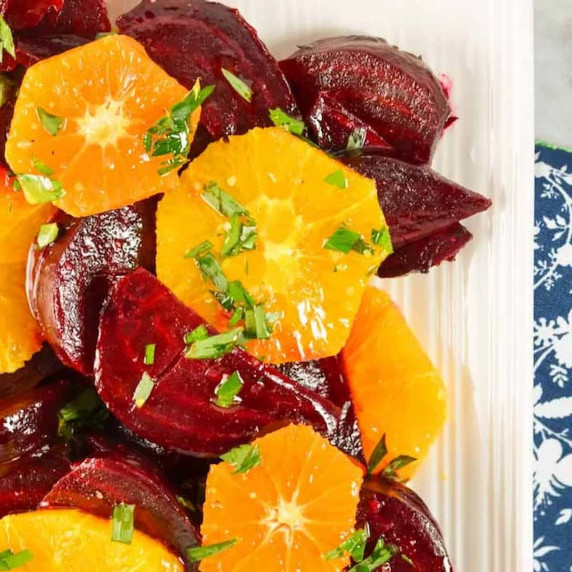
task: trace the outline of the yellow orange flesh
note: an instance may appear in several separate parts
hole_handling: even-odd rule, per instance
[[[255,441],[261,452],[262,463],[245,474],[234,474],[234,468],[226,462],[212,467],[208,477],[202,531],[204,544],[208,545],[235,538],[240,539],[237,544],[216,556],[204,560],[201,564],[201,571],[238,572],[261,570],[268,572],[290,572],[310,570],[314,572],[342,570],[350,561],[346,557],[326,562],[321,555],[336,547],[352,533],[363,471],[353,461],[307,426],[290,426]]]
[[[380,466],[381,470],[393,459],[401,455],[408,455],[420,460],[426,456],[431,445],[439,435],[445,422],[447,410],[446,391],[442,379],[406,322],[400,311],[385,292],[371,286],[367,289],[343,354],[344,367],[346,372],[367,458],[369,457],[382,436],[386,434],[388,454]],[[400,470],[399,477],[410,478],[417,468],[419,461]]]
[[[227,330],[228,315],[211,295],[212,285],[203,280],[194,260],[184,258],[185,253],[206,240],[213,242],[215,254],[220,252],[228,221],[205,202],[202,196],[205,186],[212,181],[246,208],[256,223],[258,235],[257,249],[222,260],[222,269],[229,280],[239,280],[256,301],[263,301],[265,310],[278,316],[270,339],[250,342],[248,351],[273,363],[304,360],[334,355],[340,351],[346,340],[370,273],[376,269],[387,253],[378,247],[373,254],[343,253],[325,249],[323,244],[342,224],[361,234],[370,242],[371,231],[386,226],[378,201],[375,183],[363,177],[281,128],[253,129],[248,134],[212,144],[182,175],[181,185],[161,200],[157,217],[158,241],[157,268],[159,278],[183,301],[219,330]],[[340,170],[347,180],[347,188],[342,189],[325,181],[327,176]]]

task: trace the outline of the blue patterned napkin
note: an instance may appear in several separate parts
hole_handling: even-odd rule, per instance
[[[535,468],[534,481],[534,521],[535,527],[534,572],[572,572],[572,150],[559,149],[539,143],[536,150],[535,207],[535,250],[534,371],[535,378],[534,439]]]

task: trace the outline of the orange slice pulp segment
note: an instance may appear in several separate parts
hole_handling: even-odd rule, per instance
[[[353,251],[346,253],[325,248],[326,241],[342,227],[361,236],[371,246],[371,231],[387,228],[378,202],[375,183],[361,176],[319,150],[281,128],[258,129],[212,144],[204,153],[192,162],[181,178],[181,185],[160,201],[157,219],[157,269],[159,278],[184,302],[220,331],[228,330],[229,313],[218,304],[212,294],[213,284],[203,280],[195,259],[185,259],[186,253],[205,241],[209,241],[228,281],[239,281],[256,302],[263,303],[264,311],[273,316],[272,333],[268,339],[258,339],[248,344],[247,349],[259,358],[275,363],[313,359],[337,354],[345,343],[370,273],[375,271],[388,252],[379,245],[364,253]],[[229,228],[229,216],[222,215],[204,199],[213,185],[235,201],[248,212],[249,224],[254,224],[257,236],[255,248],[222,258],[220,254]]]
[[[390,461],[402,455],[410,456],[420,460],[426,456],[431,445],[439,435],[445,422],[447,410],[446,390],[442,379],[406,322],[400,311],[387,294],[373,286],[368,286],[346,346],[343,351],[343,362],[362,436],[366,457],[369,458],[381,438],[385,435],[388,453],[378,467],[383,470]],[[399,477],[410,478],[420,463],[415,462],[398,471]]]
[[[112,520],[100,518],[76,509],[48,509],[6,516],[0,520],[0,550],[10,549],[14,554],[28,549],[31,553],[31,560],[17,569],[22,572],[54,572],[64,570],[68,572],[83,572],[88,569],[92,572],[134,572],[144,570],[163,572],[182,572],[184,568],[179,559],[173,555],[159,542],[135,529],[131,544],[111,541]]]
[[[340,570],[349,563],[348,559],[324,560],[323,554],[335,548],[352,533],[363,470],[346,455],[334,447],[309,427],[291,425],[256,440],[252,446],[259,450],[261,463],[245,473],[235,474],[236,468],[227,461],[212,467],[208,477],[202,529],[204,546],[234,539],[239,540],[234,546],[203,561],[201,567],[202,572],[262,570],[266,572],[294,572],[298,570],[327,571]]]
[[[170,107],[184,98],[187,91],[150,59],[141,45],[127,36],[111,35],[37,63],[26,71],[18,97],[6,149],[6,157],[13,171],[20,174],[37,174],[38,160],[54,172],[48,176],[62,185],[64,195],[56,201],[57,206],[73,216],[86,216],[121,207],[167,190],[176,184],[177,176],[174,171],[163,177],[157,173],[165,156],[153,157],[144,149],[143,136],[154,123],[165,115]],[[60,126],[46,128],[46,120],[40,116],[44,112],[56,118]],[[196,110],[191,124],[196,125],[200,113]]]

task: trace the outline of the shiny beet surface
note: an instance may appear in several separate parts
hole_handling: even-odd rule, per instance
[[[122,449],[107,456],[96,458],[89,458],[75,465],[72,470],[56,483],[43,500],[41,507],[76,507],[104,518],[110,518],[114,506],[122,502],[135,505],[135,526],[144,532],[166,543],[184,558],[186,554],[186,549],[200,544],[200,535],[187,516],[167,481],[149,462],[134,453]],[[198,564],[188,564],[187,570],[198,570]]]
[[[390,45],[382,39],[362,36],[350,36],[324,39],[301,48],[280,64],[288,80],[302,113],[323,143],[335,145],[327,151],[339,151],[345,148],[350,135],[354,129],[367,125],[374,135],[391,146],[394,155],[415,163],[426,163],[430,161],[450,113],[449,103],[440,83],[421,59]],[[323,128],[314,108],[320,97],[332,102],[342,120],[326,119]],[[320,138],[320,131],[332,130],[330,122],[337,123],[341,132]],[[351,123],[352,115],[359,122]]]
[[[200,317],[180,302],[151,274],[141,269],[119,281],[113,288],[109,300],[102,314],[96,361],[96,387],[102,399],[120,422],[140,437],[168,449],[205,456],[217,456],[268,431],[290,422],[301,422],[310,424],[342,449],[357,456],[361,454],[358,425],[348,420],[347,410],[343,411],[329,401],[293,382],[273,367],[263,364],[244,351],[237,349],[222,358],[214,360],[191,360],[184,356],[184,335],[204,323]],[[240,395],[241,403],[227,409],[214,405],[215,390],[223,378],[238,371],[244,383]],[[145,371],[156,382],[148,400],[139,408],[135,407],[133,395]],[[143,364],[146,344],[156,343],[155,363],[149,367]]]
[[[40,250],[35,245],[30,249],[28,280],[28,295],[30,304],[47,340],[52,346],[63,363],[86,375],[92,374],[100,310],[110,287],[117,279],[142,265],[152,270],[154,263],[155,241],[154,235],[155,215],[155,200],[149,200],[137,204],[83,219],[74,219],[61,215],[57,221],[60,225],[60,236],[54,244]]]
[[[201,149],[210,141],[233,134],[242,134],[254,127],[270,125],[269,110],[278,107],[289,113],[296,113],[295,103],[287,82],[274,59],[260,40],[256,32],[242,17],[237,10],[216,2],[207,2],[203,0],[144,0],[135,9],[119,18],[117,22],[120,32],[131,36],[144,45],[151,58],[182,84],[190,89],[199,77],[202,85],[215,85],[215,91],[203,105],[198,144]],[[252,88],[252,101],[248,102],[237,93],[221,73],[223,67],[240,78]]]
[[[9,25],[14,30],[18,30],[35,27],[45,18],[52,23],[63,8],[65,0],[0,0],[0,13],[5,19]]]
[[[432,267],[437,266],[445,261],[453,261],[459,252],[472,238],[472,234],[461,224],[455,223],[449,227],[413,242],[404,245],[400,247],[382,263],[376,274],[382,278],[391,278],[405,275],[414,272],[427,273]]]
[[[394,545],[413,562],[413,567],[398,555],[392,558],[389,567],[382,568],[383,572],[452,572],[452,567],[445,547],[443,538],[438,526],[425,504],[412,490],[401,484],[390,482],[378,477],[372,477],[365,480],[360,493],[360,500],[357,513],[356,528],[362,528],[368,524],[370,531],[370,540],[367,547],[366,555],[372,550],[377,538],[383,538],[387,544]]]

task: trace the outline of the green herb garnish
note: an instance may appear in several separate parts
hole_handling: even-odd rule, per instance
[[[330,250],[341,252],[347,255],[350,251],[354,251],[360,254],[371,253],[373,248],[365,242],[361,234],[344,226],[341,226],[330,236],[324,244],[324,248]]]
[[[229,257],[238,255],[245,251],[251,251],[256,249],[257,233],[255,220],[249,218],[243,219],[237,214],[233,214],[230,220],[230,228],[226,233],[221,252],[221,257]]]
[[[189,500],[184,497],[177,495],[176,498],[179,504],[188,510],[192,512],[197,512],[197,509],[195,505]]]
[[[195,261],[204,279],[210,281],[218,291],[225,292],[228,290],[229,284],[227,279],[219,263],[211,253],[208,253],[204,255],[196,257]]]
[[[414,564],[410,557],[405,554],[402,553],[400,556],[402,560],[406,562],[412,566],[414,566]]]
[[[37,107],[36,112],[39,120],[42,126],[50,135],[54,136],[58,135],[58,134],[65,122],[63,118],[57,116],[50,113],[41,107]]]
[[[386,443],[386,435],[384,434],[376,446],[367,464],[367,473],[372,474],[387,455],[388,451]],[[406,455],[400,455],[391,461],[382,472],[383,476],[388,479],[395,480],[397,477],[397,471],[402,468],[416,461],[416,458]]]
[[[53,169],[41,161],[35,158],[32,161],[35,170],[39,172],[41,174],[50,177],[53,173]]]
[[[215,391],[215,396],[214,403],[220,407],[224,408],[228,408],[240,402],[238,396],[244,384],[239,372],[235,371],[218,385]]]
[[[64,193],[62,186],[60,183],[51,179],[47,176],[41,175],[22,174],[17,176],[17,181],[28,203],[34,205],[49,203],[59,199]]]
[[[209,240],[204,241],[194,248],[190,250],[185,254],[185,258],[196,258],[213,249],[213,245]]]
[[[348,572],[372,572],[382,565],[390,561],[398,551],[397,547],[390,545],[386,545],[384,540],[381,537],[377,542],[370,556],[362,560],[352,567]]]
[[[144,365],[154,365],[155,362],[156,344],[148,344],[145,346]]]
[[[396,472],[400,469],[416,461],[417,459],[413,457],[406,455],[400,455],[389,463],[382,473],[383,476],[389,479],[395,479],[397,476]]]
[[[302,136],[306,127],[304,122],[296,119],[288,115],[281,108],[277,108],[270,110],[269,116],[274,125],[278,127],[282,127],[286,130],[295,135]]]
[[[144,372],[137,386],[133,395],[133,400],[137,408],[143,407],[146,402],[150,397],[151,393],[155,386],[155,382],[150,376],[147,372]]]
[[[384,434],[374,449],[371,455],[367,465],[367,473],[372,474],[386,456],[388,452],[386,444],[386,435]]]
[[[242,328],[236,328],[227,332],[209,337],[205,339],[195,341],[186,351],[185,356],[189,359],[217,359],[222,357],[233,351],[237,347],[243,344],[245,341]]]
[[[343,171],[341,170],[337,170],[325,177],[324,181],[329,184],[338,188],[343,189],[348,189],[348,181]]]
[[[235,214],[247,216],[249,214],[246,208],[239,203],[229,194],[225,191],[216,183],[212,181],[205,185],[202,196],[203,200],[219,213],[224,216],[230,217]]]
[[[185,334],[184,340],[187,345],[191,345],[193,343],[198,341],[205,340],[209,337],[208,330],[204,324],[197,327],[196,329],[189,333]]]
[[[253,92],[251,88],[244,81],[234,74],[225,68],[221,68],[222,73],[227,81],[236,92],[245,100],[250,103],[252,99]]]
[[[241,474],[245,474],[253,468],[262,464],[262,459],[258,445],[253,445],[245,444],[237,447],[222,455],[220,457],[234,467],[234,475]]]
[[[200,546],[187,549],[187,555],[191,563],[197,562],[213,556],[235,545],[240,540],[235,538],[235,539],[230,540],[219,543],[206,546]]]
[[[76,432],[82,430],[101,430],[109,417],[109,413],[105,406],[94,389],[90,388],[86,388],[62,407],[59,412],[59,419],[58,434],[68,442]]]
[[[337,559],[347,554],[357,562],[363,561],[367,541],[369,537],[369,531],[367,527],[356,531],[348,538],[344,541],[336,548],[322,555],[325,561]]]
[[[33,559],[33,554],[29,549],[25,549],[19,552],[15,553],[10,549],[0,552],[0,570],[11,570],[16,569],[32,561]]]
[[[387,253],[390,254],[394,252],[394,250],[391,239],[389,227],[385,226],[378,230],[374,228],[371,232],[372,243],[381,248]]]
[[[59,228],[57,223],[50,223],[41,225],[40,229],[37,236],[37,243],[39,248],[44,248],[56,241],[59,233]]]
[[[16,57],[14,40],[13,35],[11,29],[4,18],[0,15],[0,63],[4,62],[3,61],[3,57],[5,51],[13,58]]]
[[[121,504],[114,506],[112,520],[112,532],[111,539],[112,541],[127,544],[131,544],[134,531],[134,517],[135,505],[130,504],[120,503]]]
[[[268,325],[267,317],[262,304],[257,304],[250,308],[246,309],[244,318],[245,320],[245,333],[248,338],[261,339],[267,339],[270,337],[271,331]]]
[[[348,151],[355,151],[363,148],[364,147],[367,135],[367,132],[365,128],[357,128],[352,131],[348,139],[346,150]]]

